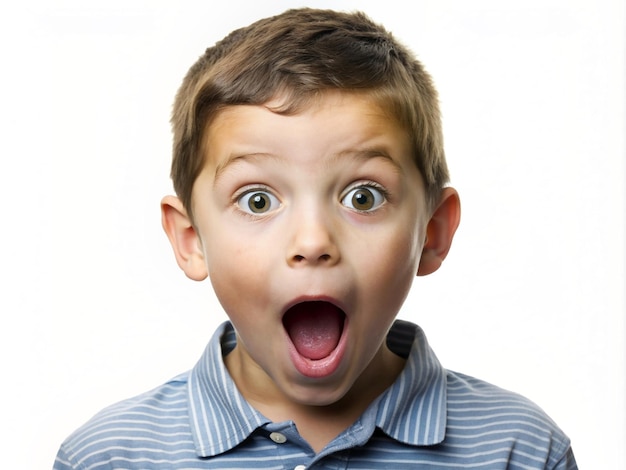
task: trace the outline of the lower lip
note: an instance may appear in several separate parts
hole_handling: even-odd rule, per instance
[[[336,348],[327,356],[318,360],[312,360],[301,355],[297,350],[286,333],[285,334],[289,347],[289,355],[297,371],[305,377],[317,379],[325,378],[331,376],[338,368],[346,351],[347,341],[347,335],[348,325],[347,318],[345,318],[342,334]]]

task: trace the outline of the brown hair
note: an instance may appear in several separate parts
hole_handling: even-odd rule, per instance
[[[173,158],[171,174],[175,191],[192,217],[191,197],[193,185],[204,163],[202,148],[204,131],[219,109],[231,105],[262,105],[277,97],[286,97],[284,107],[272,111],[286,114],[295,113],[323,91],[332,89],[350,92],[367,92],[409,132],[414,144],[415,162],[424,179],[428,202],[432,204],[437,201],[441,190],[448,180],[448,172],[444,153],[437,94],[430,77],[408,49],[401,44],[387,31],[360,12],[350,13],[304,8],[290,10],[234,31],[206,51],[189,70],[176,96],[171,120],[173,131]]]

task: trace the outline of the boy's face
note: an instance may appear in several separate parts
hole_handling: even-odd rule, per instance
[[[189,276],[200,280],[208,274],[218,297],[238,333],[238,344],[227,360],[246,383],[260,394],[271,394],[299,404],[326,405],[339,401],[365,376],[385,376],[383,356],[391,354],[384,344],[385,336],[401,306],[418,271],[429,217],[421,175],[412,159],[412,149],[407,134],[374,103],[361,95],[328,93],[302,112],[291,116],[277,114],[262,106],[234,106],[221,111],[208,128],[205,143],[206,162],[193,188],[194,227],[189,224],[183,242],[187,249],[186,261],[179,261]]]

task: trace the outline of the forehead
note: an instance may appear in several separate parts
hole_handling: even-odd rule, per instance
[[[339,145],[343,142],[346,147],[357,145],[359,140],[377,140],[382,142],[386,139],[398,146],[402,146],[403,153],[411,153],[409,134],[389,110],[368,93],[358,93],[334,91],[327,91],[305,100],[300,100],[295,107],[289,96],[280,96],[260,105],[234,105],[224,106],[216,112],[204,127],[202,146],[204,156],[209,157],[219,146],[266,142],[278,146],[282,143],[289,145],[299,143],[319,144],[323,141]]]

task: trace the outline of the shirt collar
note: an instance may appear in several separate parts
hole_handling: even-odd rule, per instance
[[[411,344],[405,367],[394,383],[371,408],[376,410],[375,424],[387,435],[406,444],[421,446],[438,444],[444,440],[447,414],[446,372],[429,346],[423,330],[418,326],[409,322],[397,320],[388,334],[387,343],[392,350],[402,355],[402,345]]]
[[[223,356],[233,348],[236,342],[234,329],[229,322],[225,322],[217,329],[199,361],[190,373],[188,389],[191,427],[197,454],[202,457],[214,456],[230,450],[246,439],[255,429],[271,422],[252,407],[238,391],[224,364]]]
[[[423,332],[418,326],[398,319],[390,330],[387,341],[390,348],[403,356],[402,343],[409,349],[406,365],[394,384],[370,406],[361,419],[362,423],[378,427],[386,434],[396,440],[411,445],[432,445],[442,442],[445,434],[446,414],[446,373],[429,346]],[[226,452],[241,443],[257,429],[271,422],[252,407],[238,391],[224,364],[223,356],[235,347],[236,341],[234,329],[229,322],[225,322],[216,331],[199,361],[189,374],[189,401],[191,429],[197,453],[200,457],[210,457]]]

